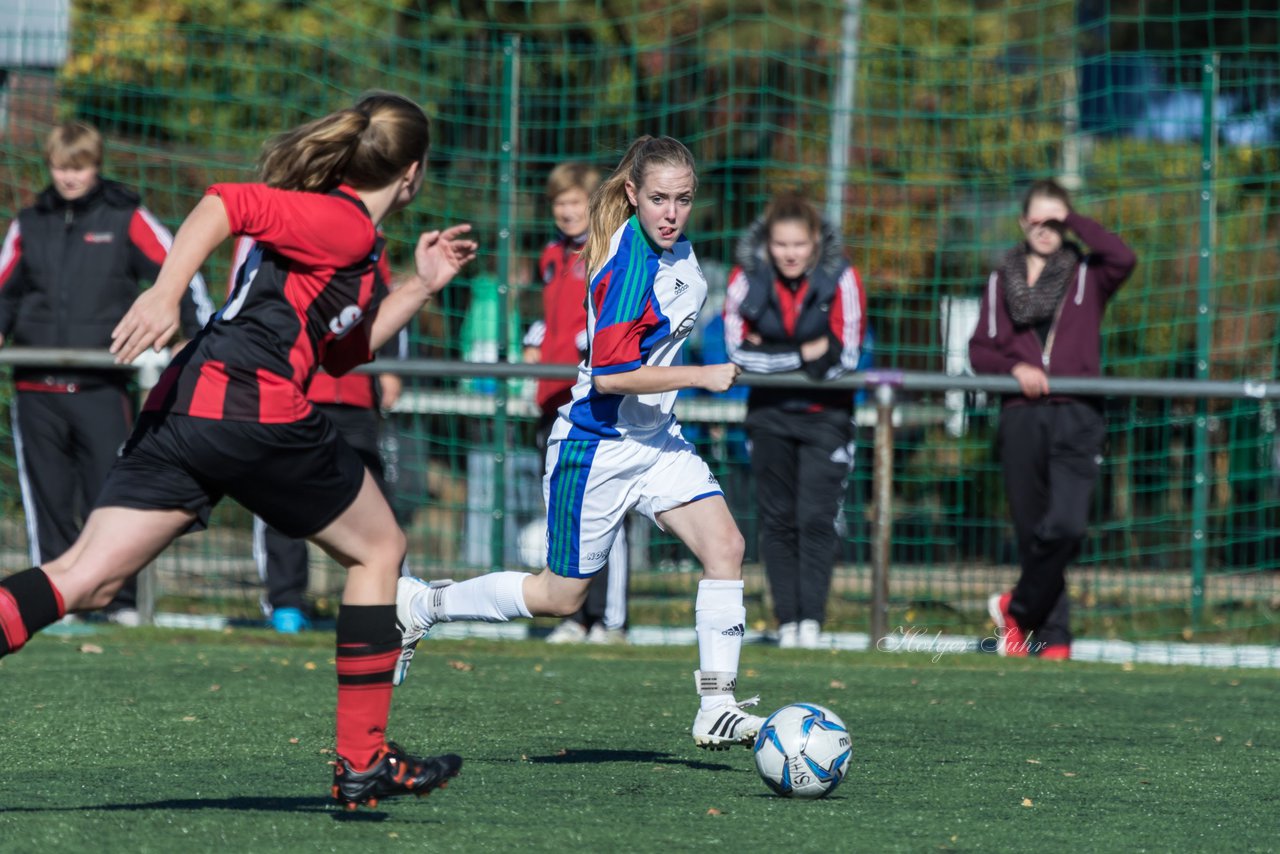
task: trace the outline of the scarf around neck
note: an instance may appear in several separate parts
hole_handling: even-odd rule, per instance
[[[1000,267],[1002,287],[1011,317],[1015,324],[1024,326],[1040,323],[1051,318],[1056,310],[1083,255],[1076,243],[1064,242],[1059,250],[1047,258],[1044,268],[1034,286],[1027,283],[1027,246],[1024,241],[1005,254]]]

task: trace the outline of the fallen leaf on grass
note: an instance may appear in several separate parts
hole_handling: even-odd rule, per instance
[[[1029,764],[1041,764],[1041,761],[1037,759],[1030,759],[1030,758],[1025,761]]]
[[[473,665],[463,661],[457,660],[452,660],[448,662],[448,666],[460,672],[468,672],[474,669]]]
[[[210,692],[216,692],[220,691],[221,687],[219,684],[212,684],[209,689]]]
[[[1075,777],[1078,775],[1074,772],[1063,772],[1063,776],[1068,777]]]
[[[1023,798],[1021,804],[1024,807],[1032,807],[1033,803],[1032,799],[1028,798]]]
[[[847,688],[847,684],[841,681],[833,679],[829,684],[829,688],[835,689],[842,690]]]
[[[316,663],[308,661],[304,664],[304,668],[309,671],[313,671],[317,669]]]
[[[300,743],[299,739],[295,737],[289,739],[289,743],[291,744],[295,744],[295,745]]]
[[[103,654],[104,651],[102,647],[98,645],[89,643],[86,643],[79,646],[78,651],[84,654]]]
[[[708,809],[707,815],[712,816],[719,816],[723,814],[722,811],[713,807]]]
[[[197,720],[197,717],[189,715],[183,717],[182,720],[184,722],[193,722]]]
[[[745,670],[745,676],[749,678],[754,678],[758,676],[758,671],[754,669],[749,668]]]
[[[557,750],[556,755],[560,757],[568,756],[569,752],[566,748],[561,748]]]

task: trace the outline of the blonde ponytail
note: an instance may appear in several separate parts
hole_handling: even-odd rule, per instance
[[[610,240],[615,232],[636,211],[626,194],[626,184],[629,179],[638,192],[643,185],[648,170],[655,167],[668,166],[688,168],[694,176],[694,186],[696,190],[696,171],[693,157],[687,147],[673,138],[644,135],[633,141],[612,175],[598,186],[591,195],[589,206],[589,234],[582,253],[589,280],[596,275],[608,256]]]
[[[263,182],[279,189],[328,192],[343,182],[359,190],[377,189],[392,182],[411,164],[424,159],[429,143],[429,122],[422,110],[411,100],[390,92],[370,92],[353,107],[335,112],[274,137],[264,145],[259,168]]]

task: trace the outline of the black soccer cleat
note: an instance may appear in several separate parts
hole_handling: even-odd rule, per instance
[[[346,810],[352,811],[361,805],[375,808],[380,799],[410,794],[420,797],[426,796],[434,789],[446,787],[448,781],[459,773],[462,763],[461,757],[451,754],[433,757],[417,757],[407,754],[396,744],[389,742],[380,749],[369,769],[360,772],[354,771],[347,760],[341,757],[334,763],[334,780],[331,790],[332,798],[342,804]]]

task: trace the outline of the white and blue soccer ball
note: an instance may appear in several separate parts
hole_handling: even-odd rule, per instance
[[[824,797],[832,792],[846,776],[851,757],[851,738],[843,721],[831,710],[813,703],[797,703],[782,707],[769,716],[761,727],[753,748],[756,767],[764,782],[779,796],[814,799]]]

